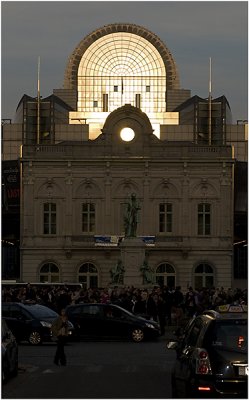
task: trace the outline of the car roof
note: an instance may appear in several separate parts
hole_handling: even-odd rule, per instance
[[[22,302],[4,302],[3,301],[2,306],[5,306],[16,305],[26,310],[31,312],[34,310],[46,310],[51,312],[51,316],[53,314],[57,314],[57,312],[50,308],[42,304],[41,304],[34,302],[20,303]]]
[[[23,307],[28,307],[32,306],[35,307],[33,306],[40,307],[44,307],[49,308],[45,306],[45,305],[37,303],[33,301],[28,301],[26,302],[3,302],[2,305],[17,305]]]
[[[131,314],[133,315],[130,311],[124,308],[123,307],[116,304],[110,303],[80,303],[76,304],[71,304],[66,307],[66,311],[67,310],[71,308],[82,307],[82,306],[86,307],[95,306],[101,307],[103,308],[114,307],[123,311],[129,314]]]
[[[210,317],[217,320],[248,319],[247,306],[248,305],[241,305],[228,304],[224,305],[221,305],[216,308],[216,310],[204,310],[203,315]]]
[[[82,302],[82,303],[75,304],[71,304],[67,306],[68,308],[71,307],[84,306],[82,305],[87,306],[100,306],[104,307],[113,306],[121,308],[117,305],[112,303],[86,303]]]

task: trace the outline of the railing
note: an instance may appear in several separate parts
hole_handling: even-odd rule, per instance
[[[163,142],[159,149],[158,146],[141,146],[141,152],[136,147],[131,153],[127,160],[128,162],[130,158],[142,160],[145,157],[160,161],[160,159],[177,161],[177,159],[186,158],[186,162],[188,158],[192,159],[193,155],[196,154],[196,158],[203,157],[215,157],[219,156],[232,158],[232,150],[230,146],[204,146],[188,144],[184,143],[179,146],[179,142],[176,146],[171,143],[164,144]],[[93,158],[109,157],[113,159],[121,159],[125,156],[127,159],[127,153],[120,151],[117,156],[115,144],[113,149],[106,145],[105,141],[99,142],[92,141],[91,143],[82,141],[82,143],[57,145],[37,145],[31,146],[23,145],[23,158],[28,157],[39,158],[40,153],[45,159],[46,155],[50,158],[55,154],[68,157],[77,158]]]

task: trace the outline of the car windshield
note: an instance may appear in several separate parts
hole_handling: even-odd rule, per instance
[[[38,305],[30,305],[26,307],[28,308],[27,309],[32,316],[39,319],[44,318],[55,318],[59,315],[56,312],[44,306]]]
[[[219,348],[225,348],[230,350],[243,351],[247,351],[248,346],[247,335],[247,320],[231,320],[227,321],[220,321],[215,324],[214,330],[212,336],[212,346]]]

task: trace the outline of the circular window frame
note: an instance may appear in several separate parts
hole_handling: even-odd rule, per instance
[[[127,126],[121,129],[119,134],[122,141],[126,143],[130,143],[131,142],[135,139],[136,135],[135,130],[130,127]],[[122,132],[124,136],[127,135],[128,135],[128,138],[126,140],[125,137],[122,137]],[[130,134],[132,136],[130,137],[129,137]],[[125,131],[126,129],[126,133]]]

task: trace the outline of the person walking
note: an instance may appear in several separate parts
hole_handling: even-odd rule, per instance
[[[54,364],[59,365],[59,362],[62,366],[66,366],[66,358],[64,350],[64,346],[66,342],[68,334],[68,319],[64,309],[62,309],[58,317],[53,323],[51,328],[53,336],[57,337],[57,345],[56,352],[54,358]]]
[[[197,308],[196,299],[196,293],[191,286],[188,289],[188,291],[185,296],[185,307],[187,315],[187,317],[192,318],[196,312]]]

